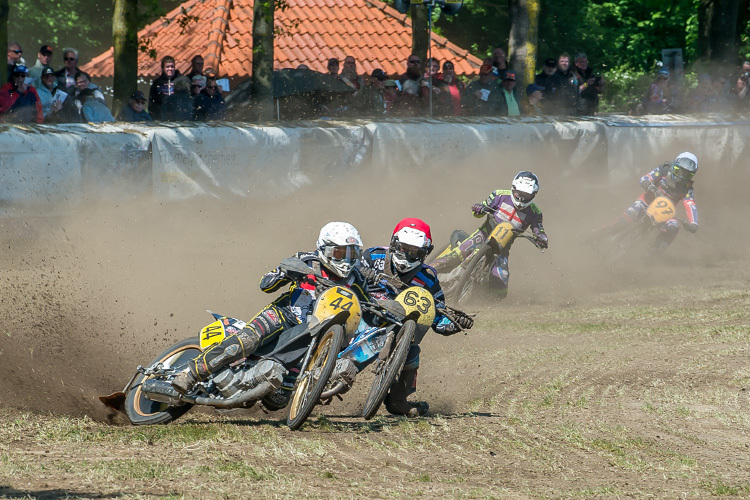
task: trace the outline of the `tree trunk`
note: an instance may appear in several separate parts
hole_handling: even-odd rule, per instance
[[[7,50],[8,38],[7,40],[8,28],[9,4],[8,0],[0,0],[0,39]],[[0,84],[7,82],[7,63],[0,71]]]
[[[509,43],[509,59],[510,67],[516,71],[517,79],[516,87],[521,95],[527,84],[534,81],[536,65],[538,33],[538,23],[540,7],[540,0],[510,0],[509,5],[510,23],[511,23]]]
[[[737,30],[739,5],[741,0],[700,0],[698,16],[699,25],[698,42],[698,56],[711,62],[735,66],[738,58]]]
[[[427,6],[415,4],[411,6],[412,26],[412,53],[418,56],[422,62],[422,67],[423,73],[427,68],[427,60],[429,48],[429,28],[428,24],[429,18],[429,10]],[[404,61],[404,69],[406,66],[406,61]]]
[[[138,22],[138,0],[114,0],[113,11],[113,37],[114,59],[113,93],[112,112],[116,116],[127,101],[129,97],[137,88],[138,70],[137,66],[138,58],[137,26]]]
[[[274,47],[274,16],[275,0],[255,0],[253,11],[253,28],[252,93],[250,112],[249,116],[256,121],[271,120],[274,115],[273,81]]]

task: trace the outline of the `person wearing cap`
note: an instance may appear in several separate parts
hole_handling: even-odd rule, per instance
[[[13,41],[8,44],[7,56],[7,82],[12,82],[13,76],[14,66],[21,64],[21,65],[25,64],[22,55],[23,51],[19,43],[15,41]]]
[[[377,68],[371,74],[368,83],[364,85],[362,89],[355,97],[352,102],[352,111],[357,116],[383,116],[386,112],[386,102],[384,97],[385,91],[385,82],[388,78],[383,69]]]
[[[148,111],[146,111],[145,106],[147,100],[145,95],[142,91],[137,90],[129,97],[128,101],[117,115],[116,120],[126,122],[135,122],[154,121]]]
[[[520,116],[521,110],[518,102],[515,97],[514,91],[516,83],[516,72],[512,70],[505,70],[501,85],[501,91],[502,97],[499,102],[499,110],[498,114],[501,116],[507,116],[511,117],[516,116]]]
[[[392,113],[392,108],[394,103],[397,99],[399,90],[397,81],[393,79],[388,79],[383,82],[383,98],[385,102],[385,115],[389,117]]]
[[[44,117],[40,98],[35,88],[31,85],[26,83],[28,76],[28,68],[23,65],[17,65],[13,67],[12,81],[6,83],[0,87],[0,118],[3,122],[10,123],[43,123]]]
[[[545,88],[535,83],[532,83],[526,87],[525,92],[526,96],[522,103],[524,115],[535,115],[539,116],[544,114],[541,102],[543,99],[543,93]]]
[[[459,116],[463,114],[462,107],[462,96],[466,88],[463,82],[456,77],[454,63],[450,61],[444,61],[442,69],[443,71],[436,76],[434,84],[440,91],[434,103],[435,106],[434,111],[435,116]]]
[[[504,98],[490,64],[483,64],[479,70],[479,79],[472,82],[466,87],[464,112],[468,115],[483,116],[498,116],[501,104],[500,100]]]
[[[551,87],[548,88],[549,80],[556,71],[557,65],[557,61],[553,58],[547,58],[544,62],[540,73],[536,74],[534,78],[534,83],[537,85],[545,88],[545,95],[551,92]]]
[[[671,93],[669,89],[670,79],[670,74],[669,70],[665,68],[661,68],[656,73],[654,82],[650,85],[644,96],[642,103],[643,112],[647,114],[662,114],[671,110]]]
[[[35,64],[29,70],[29,77],[32,78],[32,85],[39,91],[42,85],[41,80],[41,73],[45,66],[51,66],[53,51],[50,45],[44,45],[40,47]]]
[[[42,103],[43,114],[45,122],[60,122],[58,113],[62,110],[64,101],[68,98],[67,93],[59,89],[57,80],[54,69],[49,66],[44,66],[40,73],[41,86],[35,87]]]

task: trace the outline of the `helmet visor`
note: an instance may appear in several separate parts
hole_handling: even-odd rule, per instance
[[[529,194],[521,191],[517,189],[513,189],[512,192],[513,196],[522,203],[528,203],[532,201],[534,199],[535,195],[534,193]]]
[[[415,245],[410,245],[396,241],[393,247],[394,252],[402,255],[407,260],[411,262],[418,261],[423,261],[426,257],[428,253],[428,248],[413,246]]]
[[[328,246],[325,250],[327,257],[336,261],[345,261],[352,262],[358,260],[361,252],[358,246],[347,245],[345,246],[340,245],[338,246]]]
[[[672,167],[674,177],[684,180],[690,180],[694,177],[694,172],[686,169],[675,163]]]

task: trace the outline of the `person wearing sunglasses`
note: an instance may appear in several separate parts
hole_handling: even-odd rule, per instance
[[[29,72],[26,66],[22,65],[17,65],[13,67],[12,81],[4,84],[0,88],[0,121],[7,123],[43,123],[43,109],[41,100],[35,88],[27,82]]]
[[[662,224],[658,235],[649,250],[649,255],[659,255],[675,240],[679,230],[681,221],[689,232],[694,233],[698,230],[698,213],[693,190],[693,179],[698,169],[698,158],[692,152],[683,152],[678,155],[674,161],[663,163],[650,172],[640,178],[639,185],[645,191],[618,219],[602,228],[604,234],[615,234],[628,225],[640,220],[646,216],[646,211],[653,200],[658,196],[668,197],[676,206],[681,200],[687,219],[680,221],[676,218],[671,218]]]
[[[531,171],[521,171],[513,178],[510,190],[494,190],[485,201],[473,205],[471,209],[475,218],[486,218],[481,226],[472,234],[458,242],[452,251],[434,261],[431,265],[440,273],[447,273],[456,267],[473,253],[476,248],[484,243],[495,227],[502,222],[510,222],[514,228],[523,231],[530,228],[535,237],[535,243],[540,249],[548,248],[548,239],[543,226],[543,216],[541,210],[533,201],[539,189],[539,178]],[[503,299],[507,296],[509,280],[509,254],[512,242],[498,255],[490,276],[490,283],[497,299]]]
[[[73,91],[74,93],[76,83],[75,76],[80,70],[77,65],[78,61],[78,51],[73,48],[65,48],[63,51],[63,60],[64,66],[55,73],[58,80],[58,87],[69,92]]]
[[[23,50],[18,42],[13,41],[8,44],[7,57],[7,64],[8,68],[7,77],[7,82],[13,82],[13,71],[14,67],[18,64],[24,64],[22,56]]]
[[[226,115],[226,104],[216,81],[216,76],[209,76],[206,80],[206,85],[194,99],[193,116],[193,121],[211,121],[224,119]]]
[[[435,270],[423,263],[433,249],[432,237],[430,226],[421,219],[413,218],[405,218],[398,223],[392,233],[389,246],[373,247],[365,250],[362,256],[362,271],[368,282],[367,292],[376,300],[394,300],[402,290],[394,290],[378,278],[379,272],[398,278],[404,285],[403,289],[413,286],[424,288],[430,293],[438,306],[444,306],[445,298]],[[416,392],[417,372],[420,365],[420,344],[425,332],[414,338],[401,373],[396,381],[390,388],[384,402],[387,411],[394,415],[404,415],[412,417],[424,415],[429,409],[428,403],[423,401],[410,401],[406,398]],[[473,320],[467,316],[458,317],[458,326],[438,311],[431,327],[436,333],[447,336],[473,327]],[[344,371],[343,367],[337,365],[337,371]],[[348,369],[356,371],[356,365]]]
[[[316,245],[316,251],[296,253],[294,257],[309,266],[309,274],[300,274],[295,271],[286,271],[280,266],[265,274],[260,281],[261,290],[270,294],[287,287],[289,288],[253,317],[241,331],[226,337],[219,343],[210,347],[188,362],[186,370],[178,374],[172,382],[174,389],[182,394],[188,393],[194,386],[225,366],[250,356],[261,346],[267,348],[278,343],[284,332],[309,320],[308,313],[316,298],[316,280],[321,276],[331,281],[339,287],[350,289],[361,300],[372,301],[365,289],[365,279],[358,264],[363,246],[362,240],[356,228],[347,222],[330,222],[321,228]],[[263,406],[272,411],[284,408],[288,403],[298,372],[297,366],[307,347],[293,343],[294,350],[287,352],[284,348],[269,359],[273,364],[267,373],[273,373],[275,389],[263,399]]]

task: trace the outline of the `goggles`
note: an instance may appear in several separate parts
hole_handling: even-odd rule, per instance
[[[677,164],[672,164],[672,170],[674,177],[684,180],[690,180],[694,177],[694,173],[682,167]]]
[[[324,251],[325,255],[330,259],[336,261],[347,261],[352,262],[359,259],[362,250],[357,246],[348,245],[346,246],[327,246]]]
[[[427,248],[410,245],[396,241],[393,246],[394,252],[403,255],[407,260],[411,262],[418,261],[423,261],[429,253],[429,249]]]
[[[516,189],[513,189],[512,192],[513,196],[518,200],[523,203],[528,203],[532,201],[535,195],[533,193],[531,194],[525,193]]]

